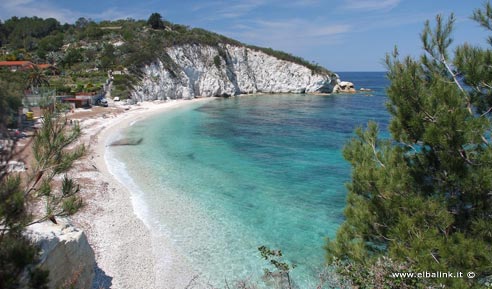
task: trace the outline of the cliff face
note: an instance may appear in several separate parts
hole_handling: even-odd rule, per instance
[[[217,96],[228,96],[241,94],[258,93],[314,93],[318,92],[331,93],[338,80],[336,75],[321,74],[315,73],[310,69],[302,65],[276,58],[263,52],[244,47],[228,45],[219,48],[210,46],[198,45],[183,45],[167,48],[166,52],[169,56],[165,63],[159,61],[144,68],[141,82],[135,88],[132,96],[139,101],[171,98],[172,99]]]
[[[39,264],[42,269],[49,270],[49,288],[91,288],[94,275],[95,258],[94,253],[88,242],[84,232],[74,227],[66,219],[58,218],[58,225],[54,224],[49,221],[29,226],[26,231],[26,236],[38,246],[41,250],[40,260]]]

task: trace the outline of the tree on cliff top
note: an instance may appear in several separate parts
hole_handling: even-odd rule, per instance
[[[389,129],[393,138],[385,140],[379,138],[377,125],[370,122],[366,130],[358,129],[355,137],[344,148],[344,157],[352,164],[352,181],[347,186],[349,190],[345,212],[346,220],[341,226],[335,239],[327,242],[328,262],[340,265],[342,272],[361,288],[411,288],[444,284],[448,288],[479,288],[492,276],[492,165],[491,122],[492,100],[492,50],[464,44],[458,47],[452,59],[448,50],[452,41],[450,37],[455,19],[452,14],[447,21],[437,15],[435,28],[427,22],[421,36],[425,53],[418,59],[407,57],[400,60],[397,50],[387,57],[388,77],[391,83],[387,91],[389,100],[387,107],[392,117]],[[463,278],[407,279],[391,278],[390,274],[405,270],[416,272],[464,272]],[[492,30],[492,7],[487,3],[483,10],[476,10],[472,17],[488,30]],[[468,278],[465,272],[474,272],[474,278]],[[375,270],[384,270],[380,276]],[[382,262],[392,266],[380,266]]]
[[[158,13],[152,13],[147,22],[147,24],[151,26],[154,29],[160,29],[164,28],[164,21],[162,20],[162,16]]]

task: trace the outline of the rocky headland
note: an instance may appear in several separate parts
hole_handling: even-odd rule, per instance
[[[214,46],[189,44],[165,48],[165,52],[169,57],[165,62],[158,60],[142,69],[141,79],[132,92],[132,97],[138,101],[174,99],[189,99],[197,97],[226,96],[260,93],[321,93],[344,92],[337,74],[326,71],[315,71],[303,65],[274,57],[262,51],[243,46],[238,46],[227,44],[220,46]]]

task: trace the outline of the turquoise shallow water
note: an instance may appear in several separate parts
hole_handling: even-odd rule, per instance
[[[320,268],[324,258],[323,244],[326,237],[333,237],[342,220],[346,191],[344,184],[350,177],[350,168],[342,156],[342,148],[357,126],[363,125],[369,120],[376,120],[385,130],[388,118],[384,108],[386,80],[383,73],[342,73],[342,78],[352,81],[358,86],[373,89],[370,94],[322,96],[304,95],[257,95],[215,100],[205,104],[192,105],[143,120],[124,131],[128,137],[143,138],[143,142],[137,146],[111,147],[111,154],[124,165],[125,172],[132,176],[133,185],[139,188],[138,197],[142,216],[149,225],[169,237],[194,266],[213,283],[221,285],[224,279],[259,278],[267,263],[259,257],[257,247],[263,245],[282,250],[287,260],[298,265],[292,272],[295,282],[305,289],[315,283],[316,270]]]

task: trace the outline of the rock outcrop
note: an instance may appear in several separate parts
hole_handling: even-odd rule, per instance
[[[95,256],[93,251],[88,242],[84,232],[74,227],[66,219],[57,219],[58,224],[54,224],[49,221],[29,226],[26,231],[26,236],[41,248],[40,263],[42,269],[49,270],[49,288],[78,288],[82,289],[91,288],[94,277]]]
[[[302,65],[274,57],[263,52],[246,47],[227,45],[220,47],[201,45],[183,45],[166,48],[166,52],[169,57],[164,61],[159,61],[147,66],[143,70],[141,82],[134,87],[132,97],[139,101],[161,99],[173,99],[218,96],[229,96],[241,94],[262,93],[331,93],[339,80],[337,74],[318,73]]]
[[[334,86],[333,91],[335,93],[356,93],[356,91],[353,83],[352,82],[344,81],[340,81]]]

